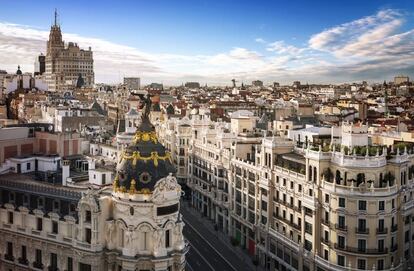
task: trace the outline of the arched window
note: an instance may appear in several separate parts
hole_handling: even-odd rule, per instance
[[[357,187],[362,183],[366,182],[365,181],[365,174],[363,173],[359,173],[357,176]]]

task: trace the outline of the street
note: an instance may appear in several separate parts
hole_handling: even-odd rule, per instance
[[[216,270],[225,271],[243,271],[254,270],[251,263],[251,260],[245,256],[241,256],[236,253],[232,247],[224,243],[228,240],[222,240],[206,226],[203,218],[197,217],[192,210],[189,210],[187,204],[185,203],[181,205],[181,211],[185,225],[183,231],[185,238],[190,242],[190,252],[186,255],[187,265],[187,270],[192,271]]]

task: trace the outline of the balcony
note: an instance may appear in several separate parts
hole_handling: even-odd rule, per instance
[[[398,229],[398,225],[392,225],[391,230],[391,232],[396,232]]]
[[[398,245],[396,244],[391,247],[391,252],[394,252],[398,250]]]
[[[387,234],[388,232],[388,228],[377,228],[376,233],[379,234]]]
[[[322,224],[328,226],[330,229],[332,226],[329,221],[322,219],[321,222]]]
[[[5,254],[4,257],[6,260],[11,261],[13,262],[14,260],[14,256],[9,254]]]
[[[330,241],[323,238],[321,238],[321,242],[328,246],[331,246],[331,242]]]
[[[26,265],[30,264],[28,263],[30,262],[26,259],[20,258],[18,260],[19,264]]]
[[[356,228],[355,233],[358,234],[369,234],[369,229],[367,228]]]
[[[335,225],[335,229],[342,231],[347,231],[347,226],[346,225],[336,224]]]
[[[345,246],[340,246],[339,244],[335,243],[334,246],[334,248],[342,251],[351,253],[360,254],[379,255],[388,253],[388,249],[387,248],[379,249],[364,248],[360,248]]]
[[[33,262],[33,267],[39,269],[43,269],[44,265],[41,263],[37,262]]]

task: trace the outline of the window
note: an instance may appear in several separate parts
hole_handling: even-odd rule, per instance
[[[36,229],[39,231],[42,231],[43,227],[43,219],[38,217],[37,219],[37,223],[36,227],[37,225]]]
[[[358,228],[359,232],[365,232],[366,230],[366,219],[358,219]]]
[[[58,234],[58,222],[56,221],[52,221],[52,233],[57,234]]]
[[[378,206],[378,210],[383,211],[385,208],[385,202],[383,201],[379,201]]]
[[[310,241],[305,239],[304,248],[309,251],[312,251],[312,242],[310,242]]]
[[[329,203],[329,194],[325,194],[325,203]]]
[[[357,262],[357,268],[361,270],[366,270],[366,260],[364,259],[358,259]]]
[[[27,250],[26,246],[22,246],[21,249],[21,256],[19,260],[19,263],[22,264],[26,265],[28,264],[27,255]]]
[[[42,262],[42,251],[40,249],[36,249],[35,254],[35,261],[37,264],[41,264]]]
[[[53,208],[55,212],[57,211],[58,212],[60,208],[60,204],[59,201],[55,200],[53,202]]]
[[[79,271],[90,271],[92,270],[91,265],[82,263],[79,263]]]
[[[85,230],[85,241],[90,244],[91,242],[91,229],[87,228]]]
[[[43,198],[38,198],[37,202],[38,206],[38,207],[36,208],[41,209],[44,207],[44,202]]]
[[[91,211],[87,210],[85,213],[85,222],[91,222]]]
[[[384,270],[384,261],[385,260],[381,259],[376,263],[378,263],[377,266],[377,270]]]
[[[379,219],[378,222],[378,232],[383,232],[384,230],[384,219]]]
[[[15,193],[14,192],[10,192],[9,197],[9,201],[10,203],[14,203],[15,201]]]
[[[358,239],[358,251],[363,252],[367,251],[366,250],[366,240],[364,239]]]
[[[73,259],[70,257],[68,257],[67,260],[67,271],[73,271]]]
[[[29,170],[31,169],[31,163],[27,163],[26,165],[26,169]]]
[[[309,223],[305,221],[305,232],[311,235],[312,235],[312,224]]]
[[[170,247],[170,230],[166,230],[165,235],[165,247],[168,248]]]
[[[337,257],[337,264],[341,266],[345,266],[345,256],[339,255]]]
[[[367,207],[366,202],[367,201],[361,200],[357,203],[359,203],[358,206],[359,211],[360,210],[364,210],[365,212],[366,209],[366,205]]]
[[[395,206],[395,199],[392,199],[392,207],[394,210]]]
[[[58,266],[57,265],[57,254],[53,253],[51,253],[50,256],[50,265],[49,269],[56,270],[57,270]]]
[[[338,247],[341,248],[345,248],[345,237],[343,236],[338,236]]]
[[[12,242],[7,242],[7,255],[11,257],[13,257],[13,246]]]
[[[339,207],[345,208],[345,198],[341,198],[340,196],[339,201]]]
[[[338,216],[338,220],[339,228],[345,228],[345,217],[343,216]]]
[[[13,224],[14,222],[14,213],[10,211],[8,213],[8,224]]]
[[[384,241],[385,240],[381,239],[379,240],[378,241],[378,251],[380,252],[384,251]]]

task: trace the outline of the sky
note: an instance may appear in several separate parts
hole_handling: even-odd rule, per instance
[[[140,76],[143,83],[159,82],[169,85],[176,85],[191,81],[212,85],[230,85],[233,78],[240,82],[249,83],[253,80],[262,80],[266,83],[278,82],[288,84],[295,80],[312,83],[333,83],[392,80],[395,75],[403,74],[414,78],[414,0],[385,1],[381,0],[303,1],[290,0],[256,1],[232,1],[228,0],[212,1],[185,0],[117,1],[37,1],[22,0],[18,1],[2,1],[0,11],[0,68],[14,73],[19,64],[24,72],[33,72],[35,55],[44,53],[55,8],[57,9],[64,40],[77,42],[81,48],[92,47],[94,54],[95,82],[120,83],[124,76]]]

